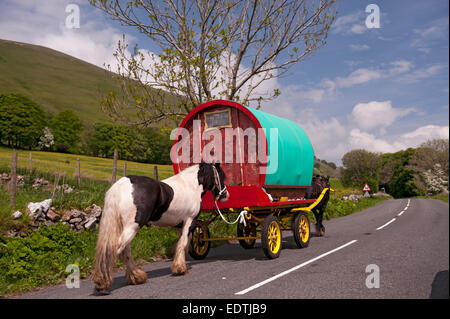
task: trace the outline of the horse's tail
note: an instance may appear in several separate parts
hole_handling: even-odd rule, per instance
[[[119,238],[123,230],[122,217],[118,208],[118,203],[120,199],[120,193],[118,193],[118,185],[113,185],[107,193],[106,192],[104,207],[102,214],[96,248],[95,267],[90,279],[95,283],[97,291],[106,293],[111,285],[112,279],[112,269],[116,262]]]

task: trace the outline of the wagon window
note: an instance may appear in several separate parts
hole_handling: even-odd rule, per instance
[[[231,127],[230,110],[228,109],[223,111],[209,112],[205,112],[205,127],[206,129],[210,128],[214,128]]]

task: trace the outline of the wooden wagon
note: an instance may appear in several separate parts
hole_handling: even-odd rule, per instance
[[[210,156],[213,152],[227,176],[226,181],[229,197],[227,202],[215,202],[208,191],[202,199],[202,212],[210,212],[209,219],[201,221],[197,220],[192,229],[189,253],[194,259],[204,259],[209,252],[211,241],[220,240],[238,240],[242,247],[248,249],[253,247],[257,239],[261,239],[263,251],[268,258],[277,258],[281,252],[282,230],[291,229],[298,247],[303,248],[308,246],[310,238],[310,223],[307,213],[320,202],[327,188],[318,199],[305,199],[306,191],[311,185],[314,161],[314,151],[306,134],[300,126],[293,122],[231,101],[221,100],[214,100],[198,106],[185,117],[180,126],[179,139],[175,140],[172,152],[174,174]],[[219,217],[232,213],[239,213],[241,221],[237,223],[237,236],[222,238],[211,238],[208,225]],[[189,150],[189,156],[181,156],[184,146],[184,151]],[[183,130],[188,138],[181,139]]]

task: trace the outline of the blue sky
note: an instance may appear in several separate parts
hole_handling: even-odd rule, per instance
[[[449,48],[448,44],[449,14],[448,1],[441,0],[427,1],[414,0],[380,1],[342,0],[339,4],[339,13],[324,47],[293,67],[286,76],[263,84],[268,90],[278,88],[282,95],[274,101],[263,103],[262,110],[296,121],[306,131],[312,142],[317,157],[340,164],[343,154],[352,149],[361,148],[378,152],[393,152],[410,147],[414,147],[430,138],[449,138]],[[131,28],[126,28],[108,19],[100,11],[91,8],[85,0],[72,1],[60,0],[37,1],[33,0],[1,0],[0,5],[0,38],[42,45],[61,51],[100,66],[114,62],[112,55],[117,42],[124,32],[131,41],[138,42],[141,48],[155,52],[157,48],[154,43]],[[66,5],[74,2],[80,6],[80,29],[65,29]],[[371,3],[377,4],[381,12],[380,29],[368,29],[365,24],[366,16],[365,7]]]

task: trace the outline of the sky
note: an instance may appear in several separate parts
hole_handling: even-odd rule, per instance
[[[343,154],[354,149],[364,149],[374,152],[389,153],[416,146],[432,138],[449,138],[449,2],[444,0],[395,0],[341,0],[338,7],[338,14],[330,32],[325,46],[294,66],[281,78],[273,79],[263,84],[266,90],[279,89],[281,94],[276,100],[262,103],[262,110],[297,122],[306,132],[310,139],[317,157],[340,164]],[[102,67],[114,62],[113,54],[118,42],[124,33],[129,41],[139,43],[139,47],[154,53],[158,47],[149,39],[135,30],[108,19],[102,12],[90,6],[86,0],[0,0],[0,39],[4,39],[46,46]],[[69,4],[76,4],[80,10],[80,28],[70,29],[66,28],[66,20],[69,14],[65,10]],[[365,21],[371,12],[365,12],[368,4],[376,4],[380,11],[380,28],[368,28]]]

